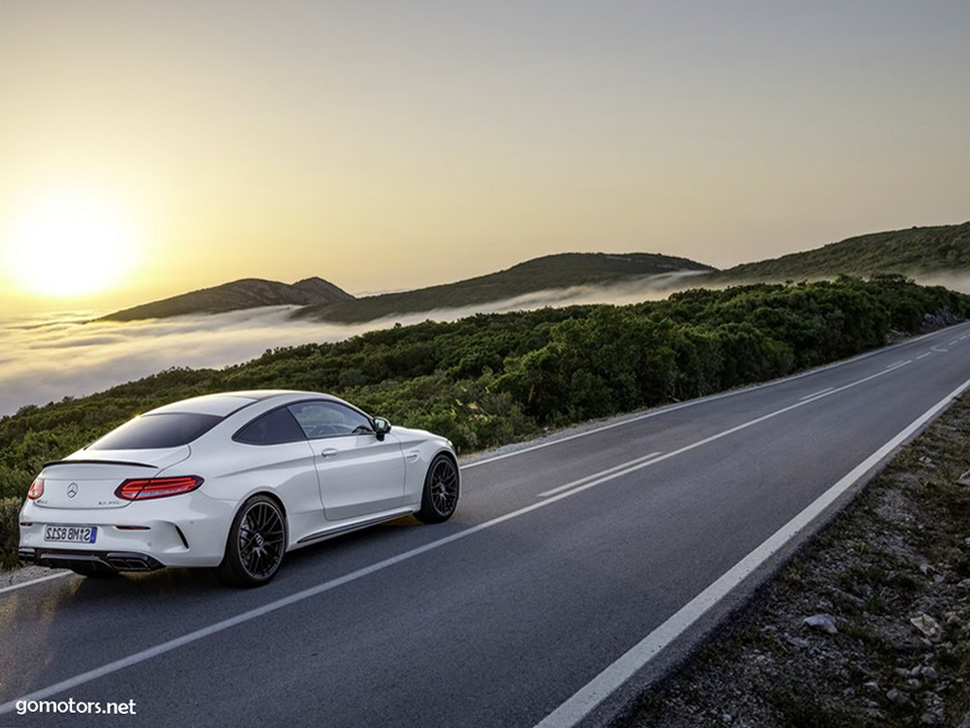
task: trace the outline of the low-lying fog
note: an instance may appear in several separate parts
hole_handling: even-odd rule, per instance
[[[611,303],[619,305],[663,298],[675,291],[690,287],[692,274],[655,277],[607,287],[586,286],[531,294],[483,306],[438,310],[350,325],[290,319],[291,307],[267,307],[222,314],[186,316],[126,323],[84,321],[107,312],[14,318],[0,316],[0,416],[7,415],[28,404],[43,404],[69,396],[81,396],[173,367],[219,367],[247,361],[271,348],[309,343],[338,341],[399,322],[405,325],[428,320],[449,321],[481,312],[498,312],[590,303]],[[970,280],[962,276],[936,275],[919,281],[928,285],[940,285],[970,293]]]
[[[70,396],[81,396],[173,367],[219,367],[246,361],[274,347],[341,340],[400,322],[405,325],[430,319],[442,321],[454,320],[479,312],[497,312],[586,303],[623,304],[664,297],[674,289],[686,287],[685,276],[660,276],[627,284],[604,287],[581,287],[536,293],[484,306],[417,313],[359,324],[347,325],[289,319],[292,307],[267,307],[222,314],[186,316],[126,323],[84,321],[107,312],[27,317],[0,317],[0,416],[10,414],[26,404],[43,404]]]

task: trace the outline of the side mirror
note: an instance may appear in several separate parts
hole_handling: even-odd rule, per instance
[[[380,417],[375,417],[373,421],[374,429],[375,434],[378,440],[383,440],[385,436],[392,428],[390,423],[387,419]]]

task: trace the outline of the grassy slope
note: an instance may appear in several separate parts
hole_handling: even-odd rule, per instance
[[[787,255],[779,258],[741,265],[705,277],[703,281],[713,283],[818,279],[846,275],[867,276],[876,273],[897,273],[910,275],[938,272],[957,272],[970,270],[970,221],[959,225],[923,227],[869,234],[848,239],[809,251]]]
[[[684,258],[644,253],[615,254],[591,253],[568,253],[537,258],[498,272],[454,283],[397,293],[385,294],[336,303],[310,306],[300,310],[296,315],[343,322],[358,322],[404,313],[429,311],[442,308],[456,308],[504,300],[535,292],[577,286],[611,284],[643,277],[687,271],[706,271],[711,267]]]

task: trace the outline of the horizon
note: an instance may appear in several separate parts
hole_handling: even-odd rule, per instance
[[[356,295],[421,288],[485,275],[543,255],[567,252],[645,252],[682,257],[722,269],[879,231],[958,223],[966,218],[965,129],[970,123],[970,100],[959,92],[970,55],[962,30],[970,25],[970,8],[890,2],[786,8],[765,2],[729,9],[715,3],[593,6],[577,2],[538,6],[428,3],[342,7],[296,0],[267,7],[232,4],[2,1],[0,5],[0,93],[7,104],[0,136],[0,310],[13,314],[82,309],[116,310],[248,277],[290,282],[317,275]]]

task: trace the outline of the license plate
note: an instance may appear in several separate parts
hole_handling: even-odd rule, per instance
[[[97,535],[97,527],[69,526],[45,526],[44,541],[79,543],[95,543]]]

